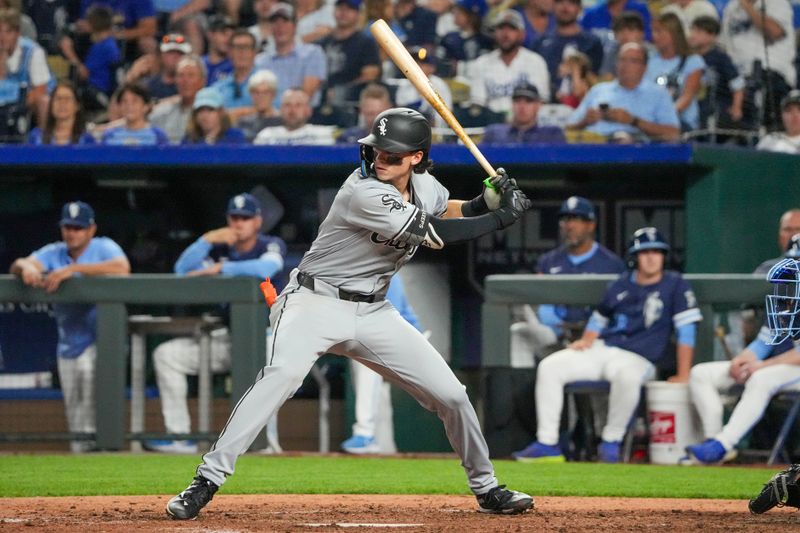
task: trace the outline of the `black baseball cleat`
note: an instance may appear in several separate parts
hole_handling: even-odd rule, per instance
[[[185,520],[191,520],[195,519],[202,508],[211,501],[219,487],[209,480],[198,474],[193,480],[190,486],[169,501],[166,507],[167,514],[174,519]]]
[[[532,497],[524,493],[511,490],[507,490],[505,485],[500,485],[488,491],[487,493],[476,496],[479,506],[478,512],[494,514],[517,514],[525,512],[533,508],[534,504]]]

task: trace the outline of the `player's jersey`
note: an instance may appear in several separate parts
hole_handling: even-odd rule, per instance
[[[638,354],[653,362],[657,362],[664,354],[669,342],[673,329],[702,320],[702,316],[696,305],[696,299],[692,290],[688,283],[679,273],[672,271],[665,271],[661,280],[655,284],[643,286],[634,282],[634,273],[628,271],[624,273],[608,287],[602,301],[592,316],[603,328],[600,337],[608,346],[615,346]]]
[[[542,255],[537,262],[537,272],[544,274],[562,275],[567,274],[618,274],[626,270],[623,261],[615,254],[602,245],[595,243],[595,249],[591,256],[585,260],[576,263],[571,259],[566,247],[563,245]],[[591,306],[569,306],[559,305],[554,307],[554,313],[560,320],[573,323],[580,322],[587,320],[591,313]]]
[[[327,216],[320,227],[318,235],[299,265],[299,270],[329,284],[350,292],[365,294],[385,294],[393,274],[409,261],[418,248],[406,239],[408,228],[420,211],[441,217],[447,208],[450,192],[428,173],[413,174],[410,182],[411,202],[404,202],[401,194],[394,186],[371,177],[363,178],[358,168],[347,179],[338,192]]]
[[[785,339],[778,344],[774,345],[770,344],[773,335],[766,324],[761,327],[757,336],[747,348],[753,351],[762,360],[783,354],[793,349],[800,350],[800,340],[794,341],[790,338]]]

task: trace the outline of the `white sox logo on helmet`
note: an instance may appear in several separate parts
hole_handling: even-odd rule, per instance
[[[379,132],[381,136],[385,136],[387,132],[387,127],[388,119],[385,117],[379,121],[378,128]]]

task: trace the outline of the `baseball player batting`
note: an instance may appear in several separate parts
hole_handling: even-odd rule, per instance
[[[340,188],[317,237],[271,308],[270,321],[274,330],[272,356],[251,387],[239,401],[219,437],[203,460],[191,485],[167,503],[167,514],[177,519],[194,519],[233,471],[238,457],[246,451],[265,423],[296,390],[319,356],[331,352],[357,360],[412,395],[423,407],[436,412],[443,422],[451,445],[458,454],[482,513],[517,514],[534,507],[531,496],[499,486],[475,412],[461,383],[435,348],[384,299],[391,278],[423,245],[435,249],[472,239],[512,225],[530,206],[530,201],[501,168],[491,182],[500,193],[484,188],[482,194],[470,201],[449,200],[449,192],[428,172],[432,129],[423,115],[408,108],[394,108],[377,115],[369,135],[361,139],[361,167],[353,171]]]

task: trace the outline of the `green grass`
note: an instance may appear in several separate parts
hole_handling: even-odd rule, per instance
[[[356,458],[350,457],[274,457],[246,455],[237,462],[237,472],[225,485],[222,494],[269,493],[331,493],[418,494],[469,494],[464,474],[457,459]],[[537,465],[495,460],[498,479],[513,488],[541,496],[550,495],[745,499],[756,493],[776,469],[722,467],[681,467],[642,465],[611,465],[584,463]],[[0,497],[91,495],[140,495],[177,493],[190,482],[198,462],[198,457],[156,455],[97,454],[80,456],[62,455],[0,455]]]

